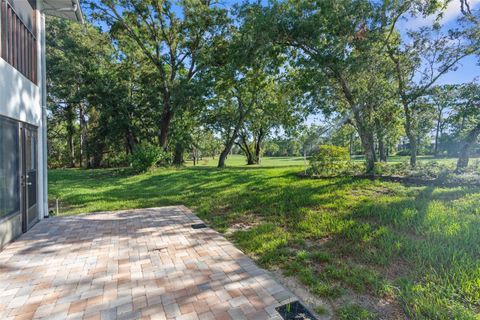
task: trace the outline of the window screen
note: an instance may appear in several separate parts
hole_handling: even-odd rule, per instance
[[[18,125],[16,122],[0,117],[0,145],[2,148],[2,152],[0,152],[0,218],[19,211],[20,209],[19,171],[20,167],[19,146],[19,132]]]
[[[35,22],[36,12],[29,5],[27,1],[10,2],[5,0],[0,0],[0,56],[30,80],[37,84],[37,42],[35,26]]]

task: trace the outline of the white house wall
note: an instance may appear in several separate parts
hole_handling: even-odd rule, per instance
[[[38,33],[37,41],[38,63],[38,84],[35,84],[28,79],[4,60],[0,57],[0,116],[4,116],[11,119],[34,125],[37,129],[38,152],[37,156],[38,162],[38,177],[37,194],[38,216],[40,220],[48,214],[48,203],[46,195],[47,191],[46,163],[46,153],[42,152],[46,149],[45,140],[43,135],[46,131],[42,120],[42,94],[45,78],[44,74],[45,70],[45,59],[40,59],[45,52],[44,47],[44,16],[40,14],[36,20]],[[7,243],[21,234],[21,219],[20,215],[14,215],[6,219],[0,220],[0,248]],[[36,5],[39,10],[42,6],[42,2],[38,0]],[[43,99],[43,104],[45,104],[45,99]]]
[[[0,57],[0,115],[24,122],[26,122],[39,127],[41,124],[41,91],[39,87],[34,84]]]

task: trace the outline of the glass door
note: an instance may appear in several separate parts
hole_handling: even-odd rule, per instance
[[[31,228],[38,220],[37,189],[38,164],[37,157],[37,128],[24,124],[23,124],[21,129],[22,135],[22,186],[23,220],[23,228],[25,232]]]

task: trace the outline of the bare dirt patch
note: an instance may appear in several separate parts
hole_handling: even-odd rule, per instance
[[[394,282],[395,281],[399,278],[407,276],[411,272],[412,268],[407,262],[402,259],[397,259],[394,261],[392,261],[388,267],[381,271],[390,282]]]
[[[230,235],[238,231],[244,231],[260,225],[263,223],[263,219],[257,215],[253,213],[249,213],[241,216],[242,217],[235,218],[229,222],[229,226],[225,233],[226,235]]]
[[[328,302],[333,314],[337,310],[346,305],[353,304],[359,305],[375,314],[375,318],[388,320],[407,319],[405,314],[399,302],[392,296],[380,297],[367,293],[364,294],[356,293],[351,289],[347,289],[344,295],[337,299],[329,299]],[[340,245],[339,238],[332,242],[332,237],[327,237],[319,240],[308,242],[307,247],[311,250],[314,248],[323,248],[337,257],[341,256],[342,260],[355,262],[359,267],[372,268],[373,266],[363,265],[353,257],[349,255],[343,255],[335,250]],[[398,258],[395,262],[390,263],[388,267],[374,268],[385,277],[389,283],[394,283],[397,279],[408,275],[411,269],[407,262]],[[315,263],[314,267],[317,274],[321,273],[324,266],[322,263]],[[292,279],[298,286],[311,295],[303,285],[294,279]]]
[[[319,320],[323,320],[336,319],[335,314],[335,310],[339,309],[345,305],[354,304],[360,305],[364,308],[369,310],[375,314],[376,319],[385,320],[396,320],[407,319],[400,305],[395,299],[389,298],[380,298],[367,294],[357,294],[350,290],[340,298],[332,300],[330,299],[323,299],[309,292],[307,288],[296,279],[293,277],[288,277],[282,274],[281,270],[276,270],[272,272],[275,279],[290,290],[298,297],[311,309],[321,306],[327,310],[329,314],[321,315],[316,314]]]
[[[375,318],[381,320],[396,320],[407,319],[401,307],[398,302],[393,299],[387,298],[379,298],[366,294],[357,294],[350,292],[332,302],[333,307],[337,309],[345,305],[352,304],[356,304],[375,313]]]

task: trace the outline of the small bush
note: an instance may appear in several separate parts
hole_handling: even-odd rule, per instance
[[[375,174],[379,175],[392,176],[404,176],[409,175],[409,174],[411,170],[410,164],[408,162],[396,163],[391,163],[377,162],[379,163],[375,163]]]
[[[328,176],[332,176],[346,173],[348,170],[351,164],[349,152],[347,148],[337,146],[329,145],[321,145],[318,150],[310,159],[310,173],[314,175]]]
[[[152,169],[162,160],[167,158],[166,152],[160,147],[145,143],[135,146],[133,154],[130,157],[131,166],[138,172],[145,172]]]
[[[397,163],[382,163],[380,162],[375,164],[375,174],[386,176],[393,176],[412,177],[424,179],[443,179],[447,177],[453,171],[453,167],[434,161],[422,162],[418,162],[416,167],[412,168],[408,161],[407,162]]]
[[[347,166],[346,171],[345,169],[344,174],[349,175],[357,175],[365,173],[366,169],[366,163],[364,162],[356,162],[350,161]]]
[[[128,166],[129,160],[128,156],[123,152],[119,153],[116,153],[112,155],[107,159],[107,163],[108,167],[112,167],[115,168]]]
[[[411,168],[409,175],[410,176],[429,179],[435,179],[447,176],[450,171],[453,171],[453,167],[451,168],[447,165],[440,163],[436,161],[428,161],[430,162],[423,163],[419,162],[415,168]]]

